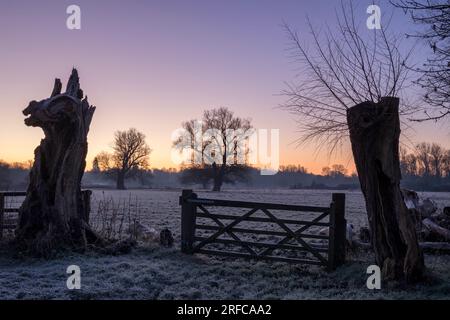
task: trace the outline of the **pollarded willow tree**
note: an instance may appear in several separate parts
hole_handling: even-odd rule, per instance
[[[62,85],[60,79],[55,80],[54,88],[49,98],[39,101],[32,101],[23,112],[26,117],[25,124],[32,127],[40,127],[46,135],[35,151],[35,160],[30,175],[30,180],[26,198],[19,211],[19,223],[16,233],[16,240],[19,247],[24,251],[47,257],[60,248],[74,248],[80,250],[85,249],[88,244],[103,242],[91,228],[86,214],[89,203],[83,199],[81,188],[81,180],[85,170],[88,147],[87,138],[95,107],[91,106],[80,87],[77,70],[73,69],[65,92],[61,93]]]
[[[351,3],[342,2],[337,17],[337,25],[332,29],[328,27],[321,35],[308,21],[313,46],[308,50],[297,33],[286,25],[286,30],[292,45],[290,49],[295,62],[301,65],[300,83],[290,84],[284,93],[287,99],[283,107],[298,116],[302,136],[300,141],[312,141],[321,145],[327,145],[333,150],[350,137],[353,155],[362,191],[364,195],[372,241],[377,263],[382,269],[383,279],[405,279],[408,283],[421,279],[425,268],[423,256],[419,246],[413,219],[409,214],[402,197],[400,182],[401,177],[399,159],[400,114],[410,114],[413,109],[400,101],[402,89],[408,80],[408,70],[406,63],[412,51],[402,54],[400,41],[389,32],[385,24],[378,30],[367,30],[365,22],[361,24],[356,21],[354,9]]]

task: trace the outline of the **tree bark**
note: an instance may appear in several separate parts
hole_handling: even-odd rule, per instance
[[[125,184],[125,173],[121,170],[119,170],[117,174],[117,179],[116,188],[119,190],[124,190],[126,189]]]
[[[215,162],[212,164],[213,172],[213,190],[211,191],[219,192],[221,191],[221,187],[222,187],[225,170],[225,166],[223,163],[219,168]]]
[[[410,283],[420,280],[425,269],[423,255],[419,246],[413,218],[409,215],[408,210],[403,200],[400,185],[401,177],[399,159],[399,147],[400,125],[398,107],[399,109],[399,99],[394,97],[384,97],[379,103],[365,102],[350,108],[347,113],[347,117],[353,154],[360,183],[365,199],[371,235],[372,245],[374,249],[377,263],[382,269],[384,280],[398,279],[403,279]]]
[[[39,127],[43,129],[45,136],[35,151],[35,160],[30,175],[30,180],[26,198],[19,211],[19,222],[16,234],[16,240],[19,246],[24,250],[37,255],[48,257],[56,250],[65,247],[75,248],[83,250],[89,242],[94,242],[100,240],[90,228],[88,222],[88,210],[86,200],[81,191],[81,181],[86,165],[85,160],[88,148],[87,137],[95,107],[89,105],[87,97],[83,99],[83,93],[80,87],[77,71],[73,69],[65,94],[61,94],[61,80],[56,79],[51,97],[38,102],[32,101],[23,112],[28,117],[25,121],[26,126]]]

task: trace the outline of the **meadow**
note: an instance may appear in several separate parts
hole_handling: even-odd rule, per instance
[[[99,225],[106,204],[119,215],[124,209],[144,225],[159,230],[166,228],[172,231],[175,239],[174,248],[163,248],[154,242],[141,242],[130,253],[112,256],[92,251],[84,254],[72,253],[62,253],[50,260],[13,257],[5,252],[0,253],[0,299],[448,299],[450,295],[450,255],[425,254],[428,270],[428,281],[415,287],[406,287],[400,284],[391,283],[380,290],[369,290],[366,286],[366,268],[375,261],[371,252],[357,250],[348,253],[348,262],[334,272],[328,273],[322,267],[314,266],[197,255],[189,256],[180,252],[180,207],[178,201],[181,190],[93,190],[91,223]],[[225,190],[221,193],[202,191],[198,193],[200,197],[209,198],[324,206],[330,205],[332,191],[304,190]],[[362,193],[356,192],[346,192],[346,218],[356,231],[367,223]],[[66,286],[67,275],[66,270],[69,265],[81,266],[81,290],[68,290]],[[441,207],[450,205],[450,193],[422,193],[421,197],[430,197]],[[117,224],[123,219],[117,218]]]

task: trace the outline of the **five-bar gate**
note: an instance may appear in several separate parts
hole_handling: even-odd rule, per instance
[[[192,190],[183,190],[180,200],[180,204],[182,208],[182,224],[181,228],[182,252],[190,254],[197,253],[288,262],[303,263],[326,266],[329,270],[333,270],[345,261],[346,222],[345,217],[345,194],[333,193],[331,205],[327,207],[306,206],[223,200],[199,198]],[[211,213],[213,207],[240,208],[247,209],[243,214],[239,215]],[[288,211],[301,213],[301,219],[295,219],[277,216],[274,211]],[[255,237],[277,238],[274,242],[248,240],[248,235]],[[329,231],[322,235],[317,232],[306,232],[314,227],[328,227]],[[239,251],[224,249],[230,246],[238,247]],[[313,213],[313,218],[309,220],[303,218]],[[213,223],[199,223],[198,220],[213,222]],[[210,232],[206,236],[198,232]]]

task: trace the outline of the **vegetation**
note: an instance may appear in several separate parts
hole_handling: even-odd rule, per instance
[[[149,158],[151,151],[145,140],[145,135],[133,128],[126,131],[117,131],[115,134],[112,154],[105,152],[101,152],[93,161],[93,170],[98,172],[101,171],[105,171],[116,176],[116,189],[125,190],[125,179],[130,176],[145,172],[149,166]]]
[[[404,187],[418,191],[426,190],[431,191],[450,191],[450,150],[448,150],[435,143],[427,143],[423,142],[416,145],[413,151],[409,152],[403,148],[400,149],[400,157],[403,180],[403,185]]]
[[[223,183],[243,179],[248,171],[247,160],[248,151],[247,142],[252,132],[251,120],[235,116],[233,112],[227,108],[221,107],[221,108],[204,111],[202,121],[194,120],[187,121],[182,123],[184,131],[174,142],[174,147],[178,149],[181,153],[186,152],[190,155],[183,178],[184,181],[200,181],[204,186],[211,178],[213,182],[213,191],[220,191],[222,187]]]
[[[398,36],[388,29],[388,24],[383,24],[379,30],[373,29],[367,36],[367,28],[357,21],[354,7],[351,1],[342,2],[335,26],[326,28],[322,35],[309,21],[309,31],[312,36],[312,47],[307,47],[300,35],[286,24],[286,31],[291,43],[292,57],[302,70],[302,75],[297,83],[291,84],[284,93],[287,100],[283,107],[299,117],[298,121],[302,135],[299,141],[306,142],[314,141],[319,147],[327,146],[330,154],[349,137],[360,184],[365,199],[372,243],[377,263],[382,268],[383,280],[404,280],[410,283],[422,280],[424,272],[424,259],[419,247],[414,223],[402,198],[400,186],[401,179],[399,154],[400,114],[410,114],[417,111],[402,99],[404,89],[408,83],[408,62],[412,51],[404,54]]]
[[[415,68],[419,75],[415,83],[424,90],[423,100],[426,106],[423,111],[425,116],[416,117],[412,120],[419,121],[448,119],[450,115],[450,39],[450,2],[447,0],[395,0],[391,3],[404,10],[405,13],[410,14],[412,20],[417,24],[423,27],[423,31],[408,35],[422,40],[429,45],[431,51],[426,60],[420,68]]]

